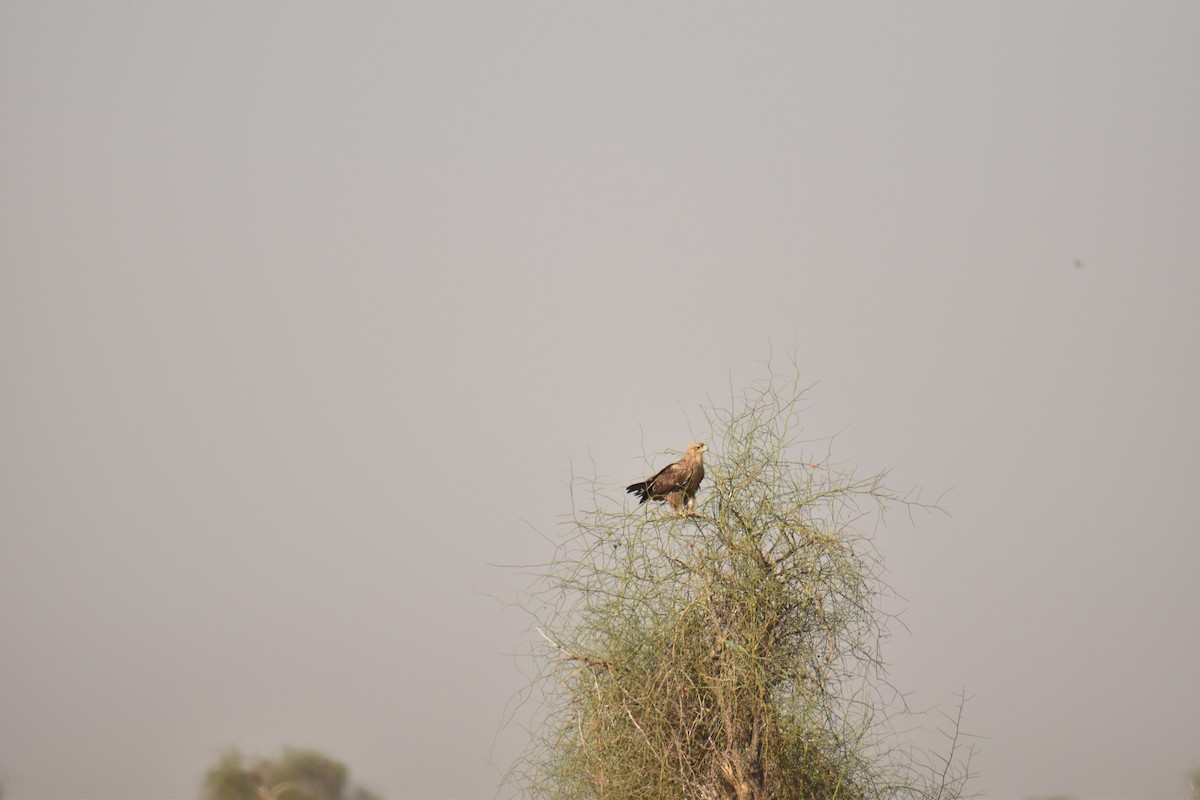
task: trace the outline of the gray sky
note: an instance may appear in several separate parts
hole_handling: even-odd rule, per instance
[[[894,682],[919,706],[950,706],[965,685],[968,730],[982,736],[975,788],[997,798],[1056,793],[1113,798],[1182,796],[1186,771],[1200,766],[1200,552],[1194,519],[1200,403],[1200,5],[1193,3],[801,4],[236,4],[4,2],[0,14],[0,776],[12,798],[170,798],[194,796],[202,773],[228,745],[269,754],[285,743],[317,748],[347,762],[356,778],[392,797],[488,798],[523,737],[496,729],[521,677],[524,618],[501,609],[525,578],[487,565],[549,555],[527,523],[553,535],[573,462],[618,485],[689,442],[707,399],[764,376],[767,354],[792,348],[811,390],[806,432],[836,434],[835,459],[940,493],[951,515],[899,519],[878,536],[908,623],[887,646]]]

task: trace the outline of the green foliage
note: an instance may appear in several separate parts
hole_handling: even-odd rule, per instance
[[[318,800],[378,800],[376,795],[360,787],[348,788],[348,770],[343,764],[315,751],[286,748],[279,759],[257,758],[250,764],[238,750],[228,750],[204,777],[202,800]]]
[[[964,782],[967,765],[940,758],[925,779],[912,756],[885,748],[880,737],[882,667],[878,647],[886,617],[880,601],[887,591],[871,542],[849,527],[868,508],[920,504],[886,489],[881,475],[861,480],[805,456],[796,435],[798,390],[782,395],[770,381],[737,398],[732,409],[705,412],[713,432],[702,501],[694,516],[682,518],[624,504],[593,481],[577,500],[570,531],[533,592],[534,607],[543,609],[536,629],[547,645],[538,688],[547,693],[547,716],[531,751],[510,776],[526,797],[700,799],[953,797]]]

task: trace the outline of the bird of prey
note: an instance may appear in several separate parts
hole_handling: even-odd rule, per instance
[[[639,505],[649,500],[666,501],[678,515],[692,515],[695,503],[695,494],[705,474],[703,462],[703,454],[708,448],[703,442],[694,442],[689,445],[683,458],[663,469],[649,479],[629,485],[625,491],[640,496]]]

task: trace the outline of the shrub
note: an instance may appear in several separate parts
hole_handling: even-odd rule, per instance
[[[545,714],[529,751],[509,775],[521,795],[536,798],[704,799],[950,797],[962,790],[969,759],[960,759],[956,726],[948,756],[922,760],[916,751],[890,746],[879,643],[888,618],[880,602],[888,592],[872,542],[850,527],[869,510],[922,506],[918,498],[891,492],[880,475],[863,479],[811,459],[798,437],[797,383],[782,391],[773,379],[747,390],[730,408],[705,411],[712,431],[706,481],[694,516],[679,517],[657,506],[633,506],[596,480],[574,482],[568,534],[530,592],[540,642],[538,679],[530,690],[545,693]]]

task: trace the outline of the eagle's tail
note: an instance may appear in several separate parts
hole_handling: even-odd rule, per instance
[[[650,481],[648,480],[629,485],[626,489],[626,492],[640,496],[639,505],[645,503],[650,497]]]

